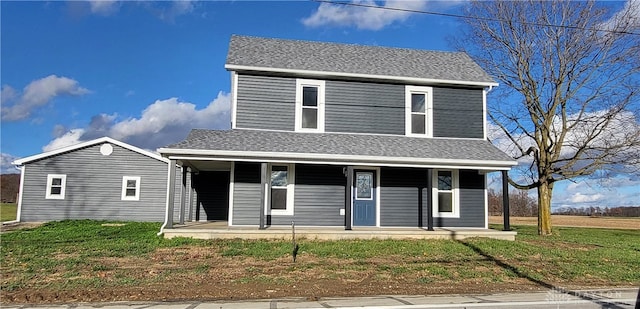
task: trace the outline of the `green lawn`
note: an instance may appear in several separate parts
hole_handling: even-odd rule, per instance
[[[10,221],[16,220],[17,210],[17,204],[13,203],[0,203],[0,220],[1,222]]]
[[[237,288],[239,284],[278,286],[302,285],[319,277],[330,283],[347,282],[353,286],[364,277],[369,278],[364,289],[376,293],[371,287],[395,285],[408,289],[406,293],[418,293],[436,283],[441,285],[500,284],[507,286],[527,285],[540,287],[561,286],[601,287],[606,286],[634,286],[640,282],[640,231],[579,228],[556,228],[554,236],[546,237],[536,236],[536,226],[514,226],[518,233],[516,242],[486,239],[452,240],[361,240],[325,241],[299,240],[298,262],[291,263],[291,245],[290,241],[200,240],[179,238],[168,240],[155,235],[161,225],[154,223],[137,223],[107,224],[103,222],[84,220],[47,223],[37,228],[3,233],[0,254],[1,289],[4,293],[37,290],[80,290],[88,287],[104,289],[134,286],[139,290],[156,289],[159,283],[175,291],[211,281],[214,276],[218,288]]]

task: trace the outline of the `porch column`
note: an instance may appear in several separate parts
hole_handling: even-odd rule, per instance
[[[353,166],[346,166],[346,177],[345,200],[345,230],[352,230],[352,225],[351,223],[352,219],[351,208],[352,198],[353,170]]]
[[[510,227],[509,208],[509,202],[508,179],[508,171],[504,170],[503,172],[502,170],[502,181],[503,201],[503,230],[506,231],[511,231]]]
[[[187,169],[187,201],[187,214],[188,212],[187,219],[190,222],[194,221],[193,220],[193,193],[194,189],[193,182],[193,175],[192,170],[189,166]]]
[[[268,163],[261,163],[261,194],[259,211],[259,229],[265,229],[265,219],[264,210],[266,205],[268,201],[267,197],[268,193],[268,186],[270,179],[268,171]]]
[[[184,225],[185,219],[184,221],[185,213],[185,207],[186,189],[187,191],[186,183],[187,171],[186,167],[183,166],[181,169],[182,173],[181,182],[180,203],[179,222],[179,224]]]
[[[170,162],[168,165],[168,176],[167,199],[165,224],[165,228],[172,228],[173,226],[174,205],[175,201],[175,184],[176,170],[177,160],[170,160]]]
[[[432,189],[433,183],[433,169],[428,169],[427,172],[427,202],[427,228],[430,232],[434,230],[433,217],[433,187]]]

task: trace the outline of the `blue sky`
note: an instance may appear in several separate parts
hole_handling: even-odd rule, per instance
[[[106,135],[149,150],[182,140],[191,128],[229,128],[229,103],[230,77],[224,66],[229,38],[233,34],[438,50],[452,50],[446,38],[457,33],[460,27],[459,20],[450,17],[338,6],[309,1],[278,2],[264,1],[148,2],[144,1],[26,2],[1,1],[1,70],[2,100],[1,147],[3,172],[17,172],[9,163],[15,159]],[[621,175],[613,179],[559,183],[553,205],[640,205],[640,178]],[[459,13],[465,5],[464,1],[390,1],[377,4],[420,10]]]

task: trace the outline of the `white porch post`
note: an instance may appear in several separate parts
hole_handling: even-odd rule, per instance
[[[186,185],[187,169],[183,166],[181,169],[182,173],[181,178],[181,182],[180,201],[179,222],[179,224],[184,225],[185,210],[186,192],[187,188]]]
[[[176,170],[177,160],[170,160],[168,167],[168,178],[167,199],[165,224],[164,228],[172,228],[173,226],[174,207],[175,199],[175,184]]]

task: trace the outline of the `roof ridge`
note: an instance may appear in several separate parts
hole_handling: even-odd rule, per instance
[[[455,54],[468,55],[467,53],[459,51],[452,51],[436,50],[416,48],[406,47],[389,46],[373,45],[369,45],[354,43],[332,42],[323,41],[307,40],[300,39],[278,38],[273,38],[256,36],[232,34],[232,38],[240,38],[259,39],[271,41],[285,41],[290,42],[309,43],[321,45],[330,45],[347,46],[351,46],[361,48],[376,48],[381,49],[400,50],[412,52],[429,52],[447,54]]]

